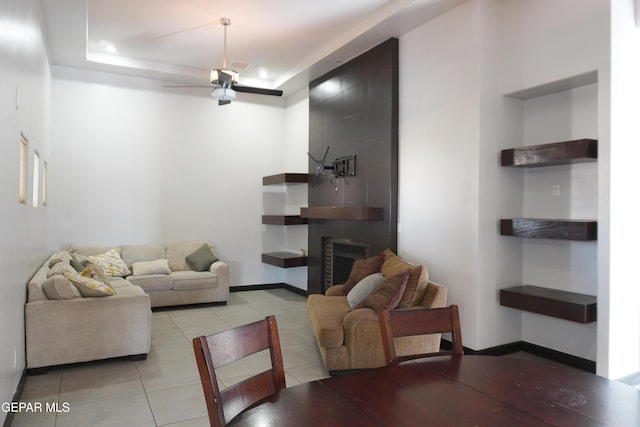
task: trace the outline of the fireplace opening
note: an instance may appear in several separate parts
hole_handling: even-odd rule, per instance
[[[355,260],[368,257],[368,245],[365,243],[334,239],[327,239],[325,246],[325,281],[324,279],[325,287],[324,292],[329,287],[335,284],[343,284],[348,278],[353,264]]]

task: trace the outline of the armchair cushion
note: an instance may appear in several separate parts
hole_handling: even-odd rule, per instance
[[[354,261],[349,277],[344,284],[344,288],[343,290],[345,295],[359,282],[366,277],[372,274],[380,272],[380,269],[385,259],[384,253],[365,259],[359,259]]]
[[[390,277],[410,269],[411,272],[403,295],[397,308],[406,308],[419,305],[423,298],[428,282],[429,276],[427,271],[423,266],[410,263],[399,257],[388,248],[383,253],[384,257],[384,261],[381,267],[381,270],[385,277]]]
[[[382,285],[385,280],[382,273],[374,273],[366,277],[357,283],[347,294],[347,301],[350,307],[356,307],[366,298],[381,285]]]
[[[386,278],[382,284],[363,300],[359,306],[373,308],[376,313],[386,309],[390,310],[397,307],[405,291],[411,271],[407,269],[407,271],[395,275],[391,277]]]

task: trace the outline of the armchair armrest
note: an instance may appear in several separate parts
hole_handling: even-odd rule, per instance
[[[343,321],[344,333],[344,343],[348,350],[350,362],[352,368],[373,368],[385,366],[385,358],[383,348],[381,331],[377,313],[372,308],[357,308],[346,314]]]
[[[344,295],[343,290],[344,285],[339,284],[341,285],[334,285],[327,289],[325,293],[326,296],[340,296]]]

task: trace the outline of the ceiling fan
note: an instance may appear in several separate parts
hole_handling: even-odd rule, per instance
[[[236,98],[236,92],[250,93],[262,95],[278,96],[282,96],[283,91],[279,90],[268,89],[248,86],[242,86],[238,84],[239,72],[227,68],[226,54],[227,50],[227,28],[230,24],[230,18],[224,17],[220,19],[220,23],[224,28],[224,40],[223,63],[221,68],[212,69],[210,75],[211,86],[164,86],[167,87],[204,87],[213,88],[212,92],[212,96],[217,99],[219,105],[226,105]]]

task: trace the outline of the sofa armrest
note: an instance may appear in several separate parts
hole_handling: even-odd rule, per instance
[[[229,289],[229,265],[221,261],[217,261],[212,264],[210,268],[210,272],[217,275],[218,280],[218,286]]]
[[[26,364],[27,369],[56,365],[148,353],[151,345],[151,318],[150,297],[141,290],[137,295],[119,295],[107,297],[79,298],[68,300],[51,300],[30,302],[25,305]]]
[[[332,286],[326,290],[325,295],[330,296],[340,296],[344,295],[343,291],[344,285],[334,285]]]

